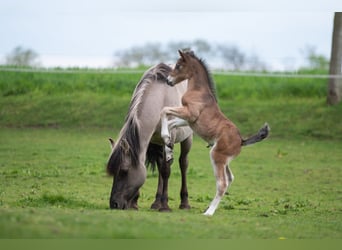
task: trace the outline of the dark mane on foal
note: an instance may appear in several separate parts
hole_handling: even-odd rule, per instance
[[[205,71],[206,74],[208,78],[208,84],[211,91],[217,103],[217,96],[216,91],[215,84],[213,80],[209,69],[208,68],[207,64],[204,60],[204,59],[199,58],[195,55],[193,51],[189,50],[184,51],[182,52],[185,53],[189,55],[198,61]]]
[[[148,86],[153,83],[165,83],[168,75],[171,70],[169,66],[163,63],[161,63],[148,70],[143,76],[137,85],[133,94],[129,108],[128,112],[125,119],[125,124],[120,132],[119,138],[115,144],[107,165],[107,173],[110,175],[114,175],[119,169],[123,162],[125,156],[130,158],[131,163],[132,163],[131,167],[137,167],[139,163],[139,156],[141,152],[139,137],[140,128],[138,114],[139,116],[139,107],[143,99],[145,91]]]

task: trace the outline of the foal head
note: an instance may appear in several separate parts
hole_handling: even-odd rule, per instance
[[[193,51],[182,51],[178,50],[180,57],[176,63],[175,67],[172,70],[167,78],[167,85],[173,86],[179,83],[184,80],[189,80],[196,77],[196,84],[202,84],[206,83],[208,86],[210,91],[217,102],[216,92],[215,85],[207,66],[204,60],[201,59],[196,56]]]
[[[185,51],[178,50],[180,57],[177,61],[175,66],[170,73],[167,79],[167,84],[171,86],[173,86],[187,79],[190,79],[193,75],[193,66],[192,62],[195,58],[194,52],[190,51]]]

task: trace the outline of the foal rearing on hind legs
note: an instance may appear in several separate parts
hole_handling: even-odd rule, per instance
[[[221,199],[234,178],[229,166],[230,161],[240,153],[241,147],[261,141],[267,137],[270,129],[266,123],[257,134],[246,139],[242,139],[239,131],[235,124],[226,117],[219,108],[215,94],[213,82],[204,62],[196,57],[193,52],[188,51],[186,52],[178,51],[180,56],[174,68],[170,73],[168,77],[168,84],[172,86],[186,79],[188,80],[187,90],[182,97],[182,106],[178,107],[164,107],[161,113],[161,135],[166,145],[170,144],[171,139],[170,134],[170,130],[176,127],[188,125],[202,138],[209,143],[212,147],[210,154],[211,161],[216,179],[216,185],[217,189],[215,197],[210,204],[209,208],[205,211],[204,215],[213,215]],[[168,116],[173,116],[177,119],[168,120]],[[169,154],[169,159],[173,156]],[[167,153],[167,145],[165,150]]]

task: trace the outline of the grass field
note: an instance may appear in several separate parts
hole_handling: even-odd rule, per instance
[[[215,193],[215,182],[205,142],[196,137],[191,153],[188,176],[191,211],[178,210],[179,200],[180,174],[177,164],[173,164],[170,182],[170,199],[171,213],[158,213],[149,209],[154,198],[157,179],[156,173],[150,173],[141,191],[139,202],[140,211],[112,211],[107,208],[112,179],[106,176],[104,168],[110,149],[107,139],[110,135],[115,138],[122,124],[129,100],[135,78],[122,79],[120,91],[113,84],[106,91],[106,82],[116,81],[116,75],[87,77],[67,74],[59,87],[49,83],[51,78],[58,79],[57,76],[32,73],[32,77],[24,76],[5,76],[0,72],[0,190],[0,238],[179,238],[278,239],[310,239],[323,238],[334,239],[342,237],[342,188],[341,184],[342,142],[342,104],[331,108],[325,105],[323,82],[314,84],[314,90],[310,95],[304,90],[308,87],[302,83],[284,82],[278,81],[274,87],[272,79],[260,79],[262,87],[258,88],[258,79],[251,80],[250,84],[231,86],[218,85],[218,91],[227,93],[219,96],[221,109],[240,127],[243,136],[256,132],[264,121],[268,121],[272,129],[271,138],[261,143],[244,149],[231,166],[236,179],[213,217],[206,217],[202,215]],[[72,82],[79,78],[86,79],[89,85],[72,88]],[[246,93],[230,98],[229,93],[238,90]],[[91,80],[98,77],[102,81],[102,85]],[[232,78],[220,76],[222,83]],[[275,89],[279,89],[279,93],[271,94]]]

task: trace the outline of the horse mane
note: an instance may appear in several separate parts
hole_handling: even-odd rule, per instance
[[[186,50],[182,52],[185,53],[198,61],[203,68],[206,74],[207,75],[209,88],[214,97],[216,102],[217,102],[217,97],[215,84],[214,82],[210,71],[205,60],[197,57],[192,50]]]
[[[133,167],[137,167],[139,163],[139,156],[141,152],[139,131],[140,127],[138,116],[139,116],[139,107],[142,102],[145,91],[150,84],[157,82],[165,83],[168,75],[172,68],[162,62],[146,71],[140,80],[135,89],[132,96],[128,112],[125,119],[125,123],[120,132],[119,137],[113,148],[112,153],[107,164],[107,173],[110,175],[114,175],[115,172],[119,170],[119,168],[122,164],[124,155],[129,155]]]

